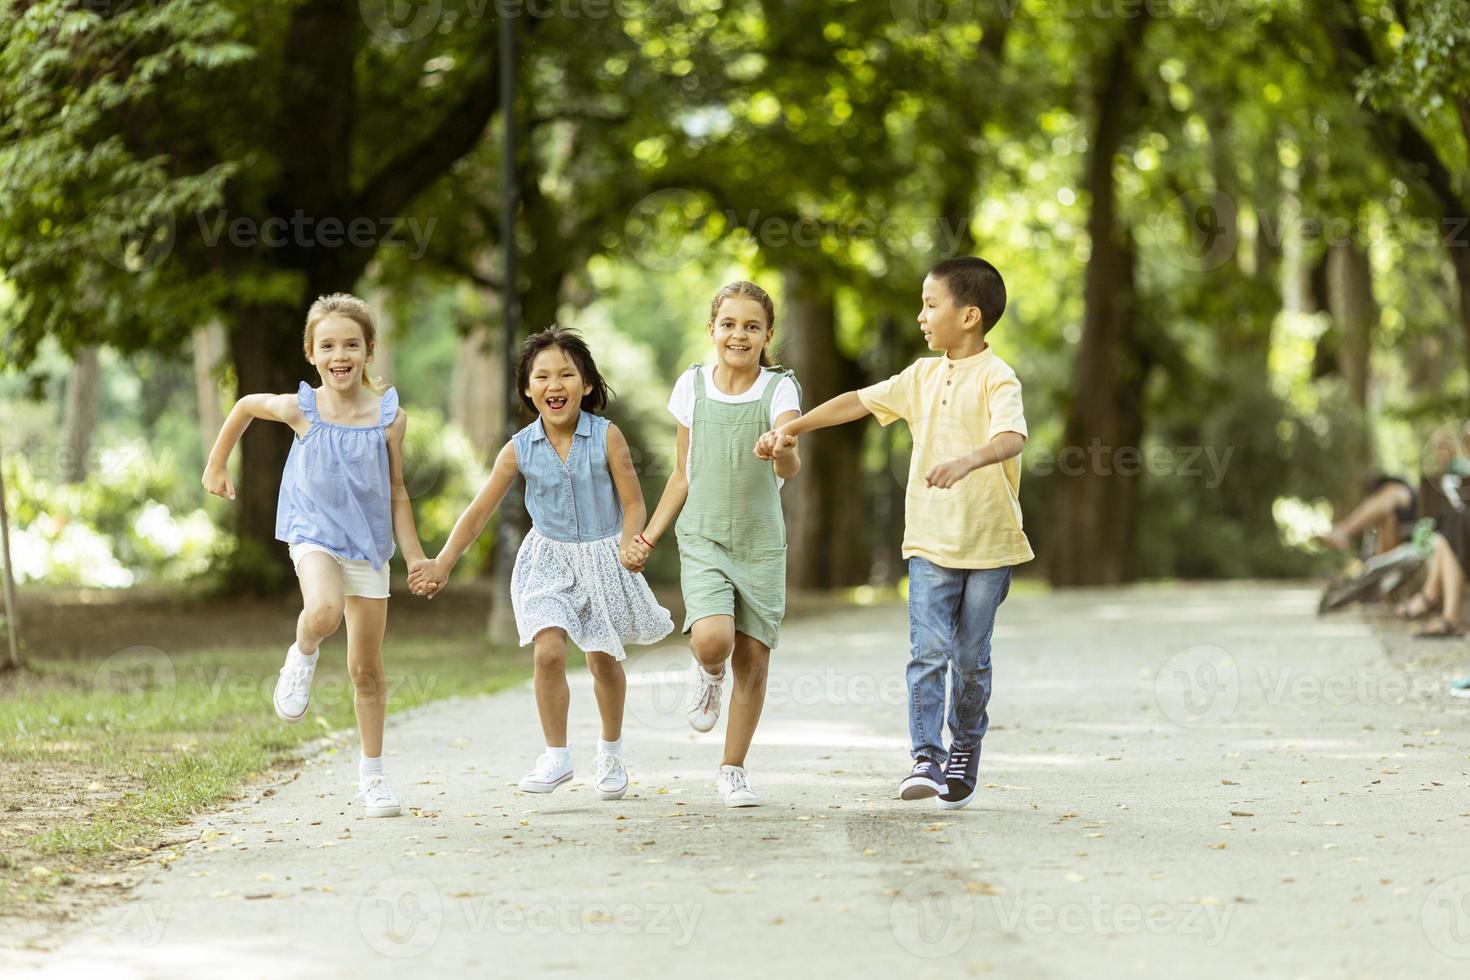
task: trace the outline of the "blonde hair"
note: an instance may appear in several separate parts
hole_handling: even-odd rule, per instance
[[[377,340],[377,332],[375,316],[370,306],[359,298],[347,293],[333,293],[318,297],[308,311],[303,340],[304,350],[308,358],[311,357],[314,340],[314,329],[319,322],[329,316],[343,316],[356,322],[362,330],[370,358],[375,349]],[[387,388],[381,377],[370,378],[365,370],[362,384],[380,396]]]
[[[742,280],[729,283],[722,287],[713,298],[710,311],[710,321],[712,325],[718,315],[720,307],[724,300],[734,297],[750,298],[758,302],[766,314],[768,330],[773,331],[775,323],[775,310],[773,301],[768,293],[753,282]],[[770,343],[761,349],[760,366],[768,368],[774,366],[769,356]]]

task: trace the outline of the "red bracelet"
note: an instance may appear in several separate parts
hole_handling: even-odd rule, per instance
[[[655,548],[654,544],[645,538],[642,532],[640,532],[634,537],[651,550]]]

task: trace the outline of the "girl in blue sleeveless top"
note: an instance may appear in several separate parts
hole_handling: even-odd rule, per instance
[[[217,438],[201,482],[209,492],[234,500],[235,493],[226,467],[231,451],[253,418],[284,422],[295,434],[279,490],[276,538],[288,543],[305,603],[274,692],[275,711],[287,723],[299,722],[306,712],[320,644],[338,629],[345,613],[348,636],[348,664],[355,691],[355,707],[361,741],[359,792],[368,817],[397,816],[401,806],[384,779],[381,759],[387,688],[382,662],[390,562],[396,536],[411,566],[424,558],[402,476],[403,445],[407,422],[394,389],[369,380],[365,372],[377,342],[373,311],[361,299],[342,293],[320,297],[308,311],[304,340],[305,355],[321,375],[320,390],[303,382],[295,394],[255,394],[239,399]]]
[[[630,547],[643,528],[647,510],[626,442],[619,428],[593,412],[604,408],[608,391],[583,340],[575,332],[553,328],[530,337],[522,347],[517,364],[517,388],[525,405],[540,416],[501,449],[488,481],[457,522],[440,555],[410,570],[411,591],[430,598],[442,588],[453,566],[482,531],[519,473],[526,479],[525,500],[533,525],[518,552],[511,581],[511,598],[521,643],[534,645],[534,684],[546,749],[519,787],[528,792],[549,793],[573,776],[566,730],[569,698],[565,669],[567,639],[583,649],[594,683],[603,728],[595,764],[594,788],[602,800],[620,800],[629,785],[620,739],[627,681],[621,664],[627,644],[653,644],[673,631],[670,613],[658,604],[642,575],[634,573]]]

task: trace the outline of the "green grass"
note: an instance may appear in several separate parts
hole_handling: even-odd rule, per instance
[[[279,646],[232,648],[166,655],[153,648],[133,648],[106,658],[39,663],[0,682],[0,801],[0,902],[0,914],[15,913],[17,904],[45,900],[79,873],[99,870],[152,849],[182,822],[231,798],[253,780],[294,758],[302,744],[330,735],[357,746],[351,683],[346,672],[344,644],[338,639],[325,645],[307,721],[291,727],[275,718],[270,696],[282,654]],[[481,634],[459,634],[428,639],[395,641],[387,666],[390,715],[447,696],[489,693],[530,677],[530,654],[515,648],[488,648]]]

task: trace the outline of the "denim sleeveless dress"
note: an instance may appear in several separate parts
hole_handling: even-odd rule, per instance
[[[397,417],[399,403],[396,389],[390,387],[382,396],[378,424],[362,426],[341,425],[322,420],[317,410],[316,389],[302,381],[297,392],[298,406],[311,425],[305,436],[294,438],[283,472],[279,493],[275,537],[289,544],[306,543],[318,545],[343,558],[368,561],[376,571],[394,554],[391,508],[391,487],[385,428]]]
[[[540,418],[512,437],[518,466],[525,481],[525,503],[533,524],[517,554],[511,581],[511,598],[521,645],[531,644],[539,631],[560,627],[580,649],[625,659],[625,645],[656,643],[674,630],[670,612],[659,605],[642,574],[630,573],[621,565],[619,551],[624,513],[610,471],[607,450],[608,420],[584,411],[579,415],[571,447],[564,462],[548,438]]]

